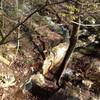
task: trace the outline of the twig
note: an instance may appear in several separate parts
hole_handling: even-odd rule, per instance
[[[88,26],[99,27],[100,25],[100,24],[84,24],[73,21],[71,21],[71,22],[81,26]]]
[[[14,57],[9,65],[9,67],[13,64],[16,59],[19,49],[19,43],[20,43],[18,38],[17,43],[17,47],[16,52]],[[19,28],[18,30],[18,34],[17,35],[19,39],[20,37]]]
[[[13,64],[16,59],[19,49],[19,39],[17,41],[17,47],[15,55],[10,64],[9,67]],[[17,38],[21,38],[20,37],[20,28],[19,26],[17,33]],[[18,11],[18,0],[16,0],[16,11]],[[18,13],[17,16],[18,18]]]

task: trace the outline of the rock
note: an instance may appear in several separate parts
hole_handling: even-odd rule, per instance
[[[69,89],[68,88],[61,88],[52,96],[48,100],[81,100],[77,96],[74,96],[75,95],[75,93],[73,94],[73,91],[75,89],[71,90],[72,88]],[[78,93],[76,92],[76,93]],[[76,91],[76,90],[75,90]],[[70,92],[70,93],[69,93]]]
[[[43,74],[44,76],[49,78],[52,79],[53,77],[53,76],[49,74],[53,73],[57,73],[56,72],[59,68],[59,66],[63,60],[64,57],[69,46],[69,44],[65,42],[63,43],[61,43],[53,48],[52,49],[50,53],[51,54],[47,56],[44,62],[42,67],[43,71]]]
[[[6,66],[0,66],[0,87],[6,88],[12,86],[16,84],[16,83],[15,80],[16,82],[14,74],[12,70]]]
[[[88,80],[82,80],[82,83],[89,88],[91,88],[91,87],[93,83],[92,81]]]

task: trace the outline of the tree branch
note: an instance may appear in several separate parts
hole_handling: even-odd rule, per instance
[[[30,14],[21,22],[20,22],[8,32],[8,34],[3,38],[4,39],[0,41],[0,45],[4,44],[3,43],[9,35],[21,25],[25,23],[31,16],[37,12],[41,11],[43,9],[48,6],[59,4],[64,3],[67,1],[65,0],[62,1],[49,4],[47,3],[41,7],[36,9],[37,10],[35,10]]]
[[[100,24],[84,24],[73,21],[72,22],[72,23],[82,26],[88,26],[99,27],[100,25]]]
[[[70,60],[70,56],[71,57],[76,45],[77,41],[77,33],[79,29],[79,25],[78,25],[74,23],[73,24],[73,28],[70,40],[70,44],[65,56],[63,61],[61,65],[60,66],[60,67],[55,76],[56,76],[57,81],[57,85],[60,86],[63,84],[62,78],[63,74],[63,71],[67,68],[69,60]],[[77,20],[76,19],[76,21],[77,21]]]

